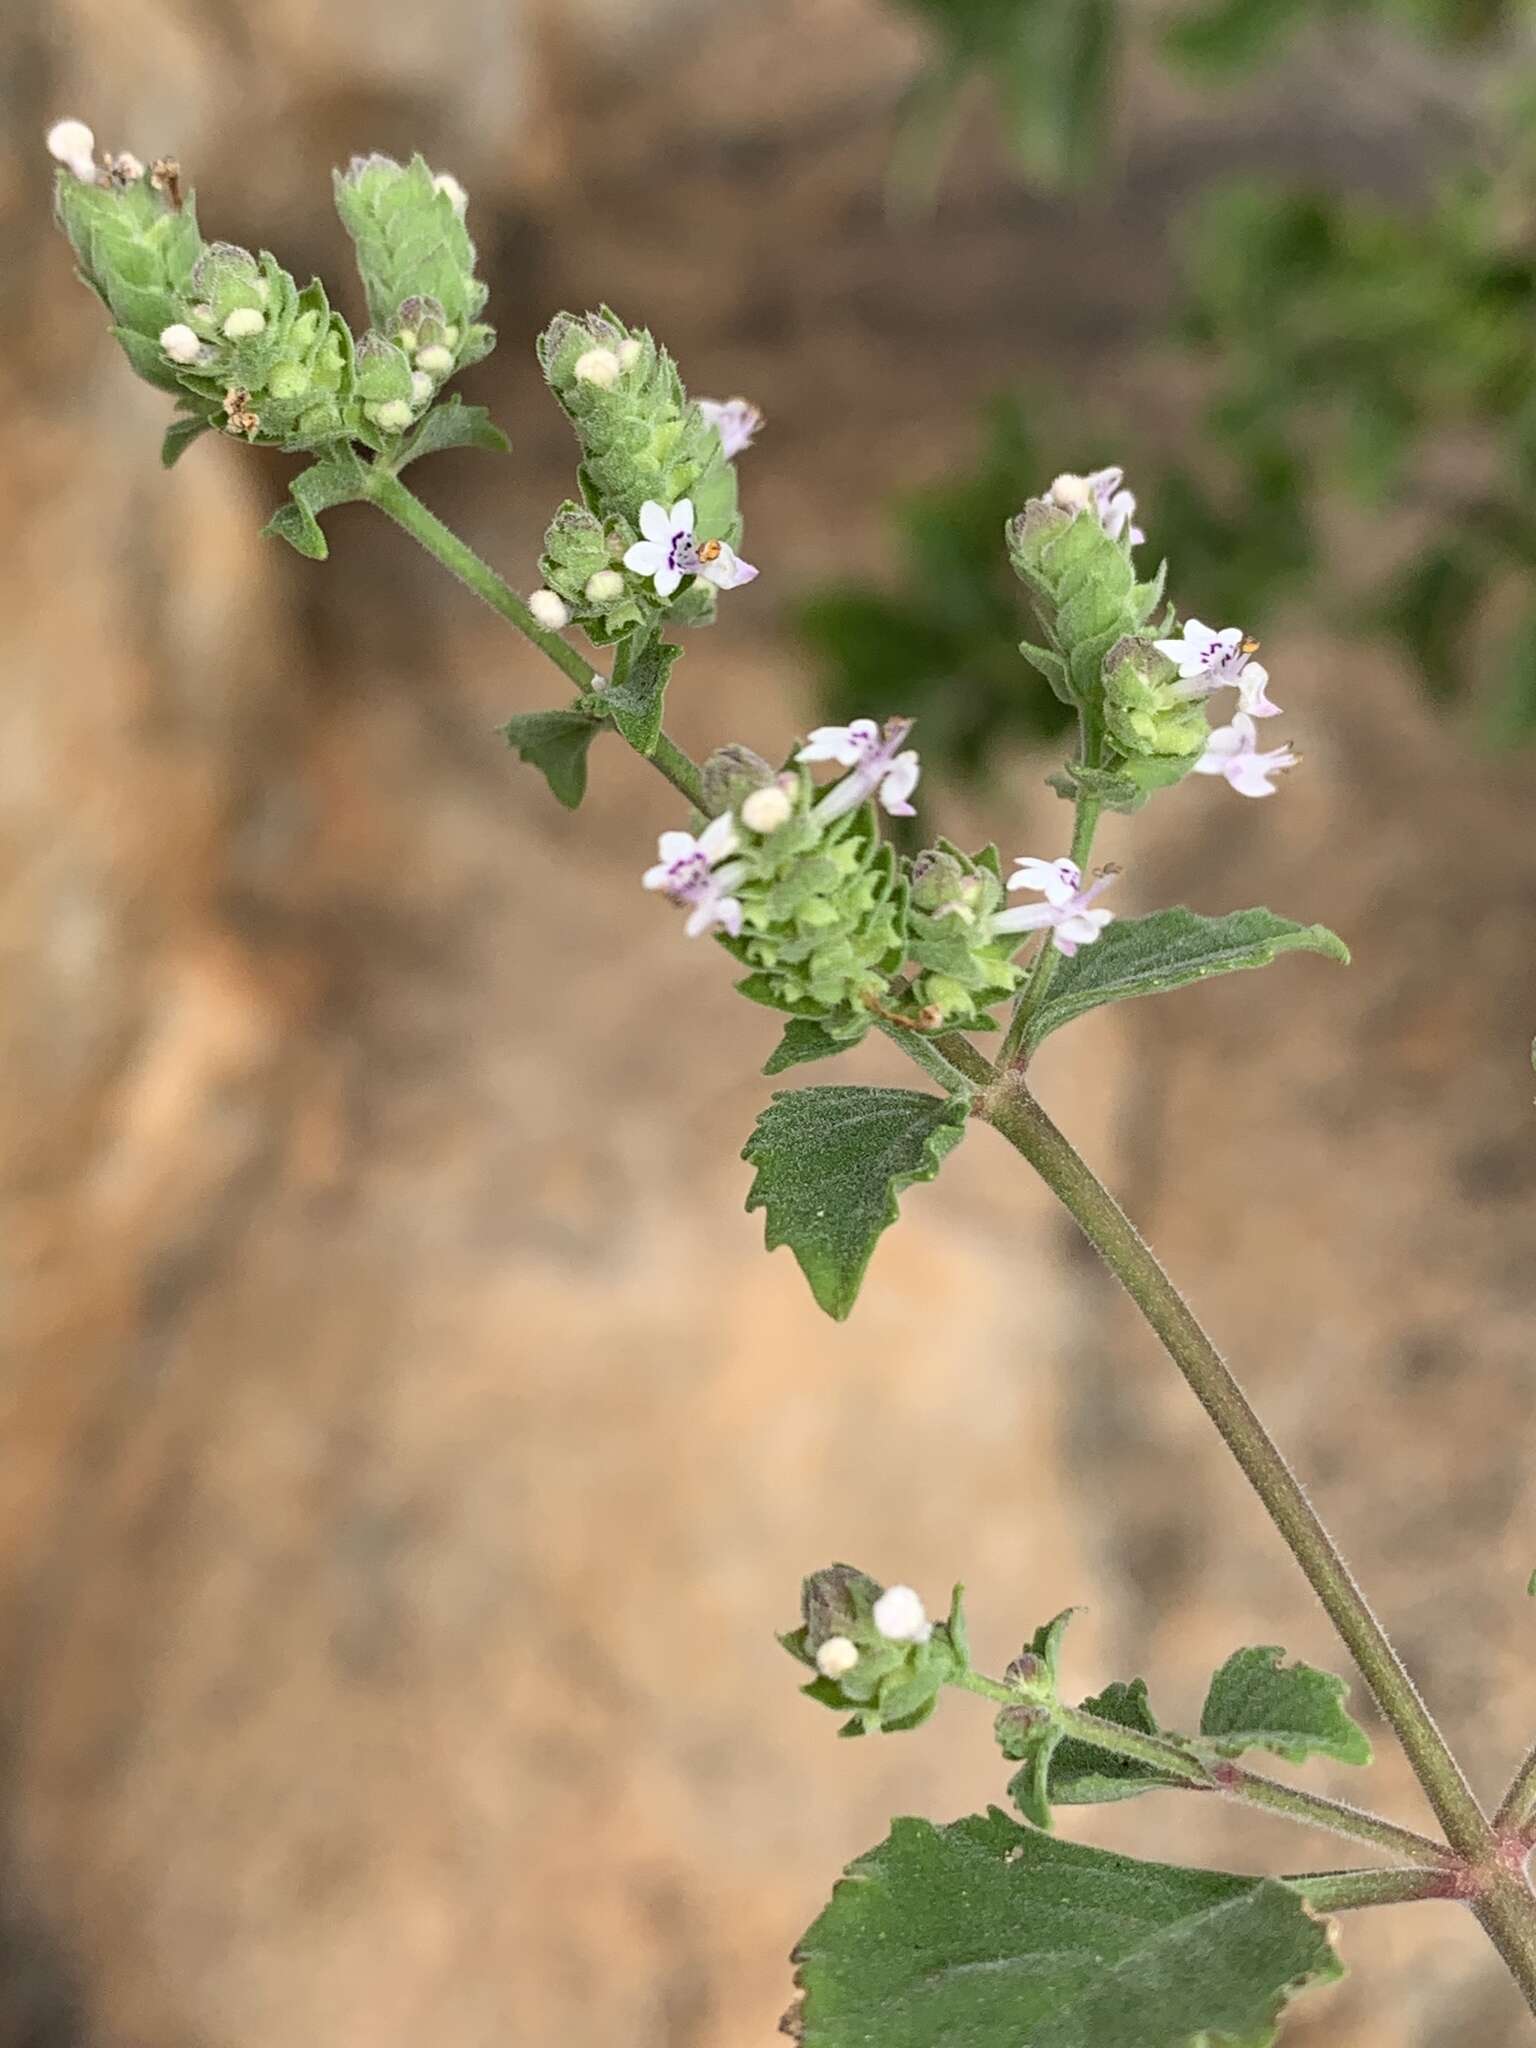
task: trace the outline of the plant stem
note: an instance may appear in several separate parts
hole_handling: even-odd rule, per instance
[[[1371,1869],[1296,1874],[1280,1880],[1300,1893],[1317,1912],[1327,1913],[1381,1905],[1390,1905],[1454,1897],[1452,1874],[1441,1868],[1407,1868],[1387,1870]]]
[[[1480,1896],[1473,1903],[1474,1913],[1523,1993],[1529,2008],[1536,2014],[1536,1916],[1531,1888],[1523,1874],[1501,1867],[1485,1876]]]
[[[1497,1832],[1515,1831],[1523,1834],[1528,1833],[1536,1816],[1536,1748],[1534,1746],[1521,1765],[1496,1813],[1493,1825]]]
[[[1492,1830],[1410,1677],[1301,1486],[1259,1420],[1220,1354],[1118,1204],[1015,1074],[1008,1074],[978,1104],[978,1110],[1039,1171],[1136,1304],[1218,1429],[1309,1581],[1395,1731],[1453,1849],[1470,1861],[1483,1863],[1493,1848]]]
[[[527,638],[582,692],[590,691],[599,677],[580,651],[536,622],[526,602],[509,584],[388,471],[375,466],[368,471],[368,497],[472,591]],[[663,733],[649,759],[666,780],[696,807],[701,807],[702,794],[698,769],[687,754]]]
[[[1037,1013],[1054,977],[1060,955],[1048,934],[1033,962],[1026,982],[1017,1002],[999,1057],[999,1067],[1023,1066],[1020,1053],[1029,1024]],[[1100,799],[1080,795],[1077,800],[1070,858],[1085,873],[1102,807]]]

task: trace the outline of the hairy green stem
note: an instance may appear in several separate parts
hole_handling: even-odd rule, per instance
[[[1301,1894],[1315,1911],[1326,1913],[1376,1906],[1440,1900],[1455,1896],[1452,1873],[1443,1868],[1368,1869],[1294,1874],[1280,1880]]]
[[[1480,1874],[1479,1894],[1473,1900],[1474,1913],[1524,1995],[1528,2007],[1536,2014],[1536,1903],[1524,1873],[1501,1865]]]
[[[465,585],[528,639],[583,693],[602,680],[579,650],[537,623],[524,599],[510,585],[388,471],[375,466],[368,471],[367,496]],[[698,769],[682,749],[663,733],[650,757],[654,766],[694,807],[701,807],[702,794]]]
[[[1493,1847],[1493,1832],[1417,1689],[1297,1479],[1257,1417],[1225,1361],[1121,1208],[1015,1074],[1003,1077],[978,1110],[1024,1156],[1053,1190],[1136,1304],[1212,1420],[1309,1581],[1395,1731],[1453,1849],[1472,1862],[1486,1861]]]
[[[1536,1819],[1536,1747],[1533,1747],[1522,1763],[1500,1805],[1494,1819],[1495,1830],[1501,1833],[1513,1832],[1529,1836]]]
[[[1048,934],[1033,962],[1027,979],[1018,999],[999,1057],[999,1066],[1023,1065],[1021,1050],[1029,1025],[1039,1010],[1054,977],[1060,956]],[[1102,808],[1100,799],[1080,795],[1077,800],[1070,858],[1085,874]]]

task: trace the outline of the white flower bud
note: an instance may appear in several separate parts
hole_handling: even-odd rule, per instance
[[[95,142],[93,131],[83,123],[74,119],[65,119],[54,124],[47,132],[46,145],[51,157],[66,166],[82,182],[94,182],[96,175],[94,158]]]
[[[628,372],[639,362],[643,353],[643,345],[639,338],[629,337],[620,344],[617,354],[621,370]]]
[[[752,791],[741,803],[739,813],[742,823],[757,834],[769,834],[779,829],[793,814],[795,806],[792,794],[776,782]]]
[[[1072,473],[1063,473],[1054,479],[1048,494],[1050,500],[1063,509],[1076,513],[1088,508],[1092,498],[1091,486],[1088,478]]]
[[[226,338],[233,340],[251,339],[262,333],[267,325],[265,315],[255,308],[240,307],[231,311],[224,321],[222,330]]]
[[[541,588],[532,592],[528,600],[529,609],[537,623],[546,630],[557,633],[569,624],[570,614],[568,607],[556,592],[546,588]]]
[[[856,1645],[847,1637],[835,1636],[822,1643],[815,1653],[816,1667],[822,1676],[835,1681],[850,1673],[858,1665],[860,1653]]]
[[[454,358],[451,350],[445,346],[433,344],[416,351],[415,360],[418,369],[436,378],[443,378],[450,374],[454,366]]]
[[[432,399],[437,388],[432,377],[421,370],[412,372],[412,403],[418,407],[426,406]]]
[[[596,572],[588,579],[584,588],[586,597],[593,603],[602,604],[610,603],[623,595],[625,586],[623,574],[615,569],[605,569]]]
[[[189,364],[196,362],[201,354],[203,344],[193,329],[184,323],[175,323],[162,330],[159,337],[161,349],[175,362]]]
[[[574,375],[578,380],[591,382],[603,389],[611,388],[618,381],[622,368],[619,357],[614,351],[605,347],[593,347],[579,356],[574,366]]]
[[[928,1640],[932,1632],[921,1597],[913,1588],[901,1584],[887,1589],[874,1604],[873,1619],[878,1632],[889,1641],[920,1644]]]
[[[467,208],[468,195],[461,183],[451,173],[440,173],[433,178],[433,190],[448,197],[456,214],[462,218]]]
[[[414,417],[411,405],[403,399],[383,401],[367,409],[377,425],[386,432],[394,433],[403,432],[413,423]]]

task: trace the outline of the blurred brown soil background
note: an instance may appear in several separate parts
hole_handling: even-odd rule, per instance
[[[933,223],[893,229],[878,196],[893,111],[918,47],[872,0],[576,0],[181,7],[61,0],[0,21],[1,871],[4,885],[0,1449],[0,2042],[7,2048],[741,2047],[767,2041],[790,1992],[785,1954],[837,1871],[901,1810],[946,1819],[1003,1794],[984,1712],[958,1699],[918,1737],[840,1746],[773,1643],[803,1571],[840,1555],[941,1597],[964,1575],[988,1663],[1068,1602],[1081,1687],[1142,1670],[1170,1719],[1191,1713],[1212,1664],[1255,1639],[1337,1666],[1326,1625],[1180,1386],[1011,1157],[982,1131],[916,1196],[846,1328],[820,1319],[786,1253],[764,1259],[740,1161],[776,1029],[635,885],[669,795],[611,744],[574,819],[499,748],[496,721],[561,696],[541,664],[363,508],[333,516],[327,569],[256,541],[287,466],[203,442],[168,480],[154,460],[165,403],[126,374],[47,222],[46,119],[80,113],[109,147],[177,151],[198,183],[204,228],[344,279],[327,171],[356,149],[423,150],[470,185],[503,348],[472,382],[514,434],[514,458],[443,457],[421,487],[524,587],[572,454],[529,347],[549,311],[606,297],[668,339],[696,390],[751,393],[773,421],[744,477],[757,585],[691,646],[674,693],[680,737],[779,745],[812,702],[778,607],[829,568],[883,560],[882,495],[965,457],[978,398],[1033,371],[1142,401],[1176,435],[1182,383],[1153,350],[1169,274],[1163,225],[1213,152],[1398,178],[1418,147],[1389,90],[1298,68],[1281,98],[1206,108],[1149,79],[1130,96],[1121,182],[1073,204],[1023,194],[978,133]],[[1394,671],[1320,638],[1305,615],[1261,622],[1307,766],[1272,806],[1186,788],[1139,831],[1122,905],[1260,903],[1336,925],[1357,947],[1349,973],[1306,960],[1084,1026],[1040,1063],[1045,1096],[1126,1193],[1288,1445],[1489,1794],[1536,1728],[1531,1344],[1533,764],[1453,742]],[[1451,1908],[1422,1907],[1346,1927],[1352,1978],[1296,2018],[1297,2043],[1513,2043],[1527,2025],[1475,1929]],[[1337,1863],[1340,1849],[1220,1810],[1152,1801],[1065,1822],[1080,1837],[1251,1868]],[[1049,852],[1062,813],[1024,761],[983,806],[928,791],[930,820]],[[1417,1795],[1384,1738],[1375,1800],[1420,1822]]]

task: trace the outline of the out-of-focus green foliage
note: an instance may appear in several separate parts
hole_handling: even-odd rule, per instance
[[[1484,120],[1470,75],[1447,70],[1432,88],[1465,109],[1466,150],[1401,199],[1226,178],[1218,170],[1182,234],[1181,342],[1209,372],[1207,410],[1196,439],[1208,464],[1198,474],[1142,448],[1134,422],[1074,410],[1067,444],[1057,406],[1039,389],[992,407],[975,470],[901,500],[894,510],[904,561],[891,589],[849,583],[815,594],[802,609],[802,631],[823,660],[828,713],[840,718],[893,711],[923,716],[925,747],[978,775],[996,748],[1053,736],[1065,713],[1047,687],[1018,664],[1019,608],[989,544],[998,524],[1061,463],[1123,462],[1138,494],[1151,562],[1170,554],[1217,623],[1260,629],[1283,598],[1301,593],[1339,626],[1398,644],[1434,699],[1449,706],[1473,698],[1487,730],[1505,741],[1536,736],[1536,602],[1520,592],[1536,563],[1536,85],[1505,96]],[[1414,36],[1447,63],[1458,49],[1523,48],[1515,32],[1536,26],[1536,0],[1199,0],[1162,26],[1168,58],[1199,78],[1226,79],[1278,58],[1298,31],[1376,22],[1378,35]],[[1020,159],[1039,182],[1079,175],[1101,147],[1115,25],[1103,25],[1091,120],[1062,81],[1064,18],[1030,0],[896,0],[941,34],[945,88],[1006,58],[1053,98],[1059,126],[1036,128]],[[1380,525],[1369,549],[1326,548],[1318,536],[1325,506]]]
[[[1043,457],[1026,425],[1022,402],[1002,398],[989,408],[980,459],[973,473],[903,496],[891,508],[901,562],[891,587],[852,581],[823,587],[800,606],[799,631],[822,661],[823,706],[830,723],[886,712],[922,717],[924,744],[975,777],[983,773],[990,750],[1001,742],[1030,743],[1050,739],[1070,726],[1073,714],[1022,662],[1018,647],[1027,622],[1022,596],[1000,543],[1006,522],[1041,483]]]

